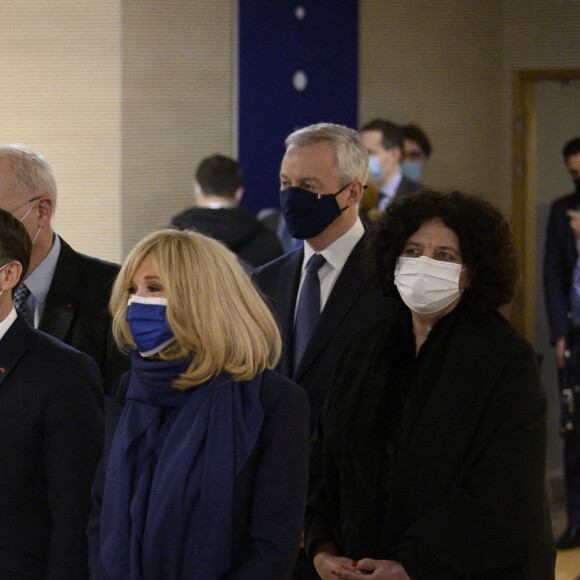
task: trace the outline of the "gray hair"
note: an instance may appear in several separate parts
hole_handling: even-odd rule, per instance
[[[20,196],[30,198],[42,195],[46,195],[53,200],[53,207],[56,206],[57,192],[57,186],[51,166],[41,155],[30,150],[24,144],[15,143],[11,144],[0,145],[0,162],[6,160],[9,162],[14,178],[14,186],[17,190],[16,193]]]
[[[327,123],[319,123],[299,129],[288,136],[285,142],[286,150],[293,146],[299,147],[311,145],[321,142],[328,142],[334,148],[336,155],[336,175],[341,185],[345,185],[355,180],[360,180],[364,186],[368,178],[368,168],[369,164],[367,151],[363,144],[357,131],[342,125]]]

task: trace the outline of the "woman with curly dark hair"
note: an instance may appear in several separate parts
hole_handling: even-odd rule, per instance
[[[306,547],[321,578],[353,580],[365,574],[378,580],[553,579],[555,554],[544,484],[546,433],[546,403],[532,347],[496,309],[512,299],[518,272],[508,223],[490,203],[458,192],[447,194],[424,191],[390,205],[370,237],[367,255],[369,277],[384,295],[393,297],[392,313],[362,330],[344,352],[311,444],[311,479],[306,521]]]

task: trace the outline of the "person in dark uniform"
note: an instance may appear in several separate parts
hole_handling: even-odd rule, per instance
[[[563,149],[564,161],[575,186],[574,192],[555,200],[551,205],[546,237],[543,271],[545,302],[552,344],[556,346],[556,358],[559,371],[559,382],[562,395],[561,432],[564,439],[564,465],[567,500],[568,526],[557,542],[558,550],[580,546],[580,416],[580,390],[576,387],[580,382],[580,265],[579,261],[580,231],[580,136],[568,141]]]

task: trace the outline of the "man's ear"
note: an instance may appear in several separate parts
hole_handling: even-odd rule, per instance
[[[348,193],[349,191],[349,197],[346,204],[350,207],[352,205],[358,204],[362,197],[363,191],[363,185],[361,181],[355,179],[349,186]]]
[[[43,227],[50,227],[50,223],[53,213],[54,208],[54,204],[53,200],[49,197],[44,197],[39,200],[38,206],[39,216],[38,226]]]
[[[6,265],[0,272],[0,289],[6,292],[11,291],[19,282],[21,278],[22,274],[22,266],[20,262],[13,260]]]

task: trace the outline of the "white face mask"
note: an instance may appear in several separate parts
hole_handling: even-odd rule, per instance
[[[435,313],[447,307],[462,294],[459,288],[459,281],[462,268],[461,264],[440,261],[423,256],[416,258],[412,257],[398,257],[395,271],[395,284],[403,301],[411,311],[421,314],[430,314]]]

